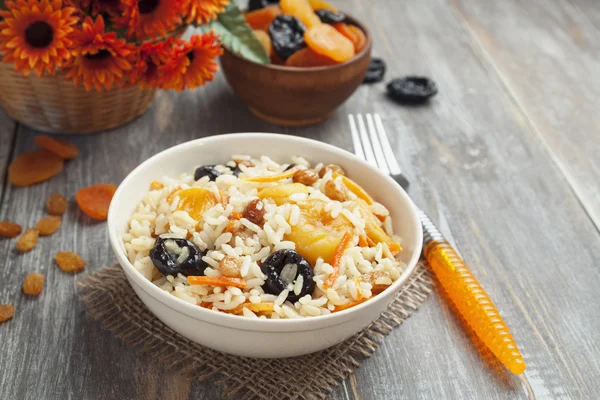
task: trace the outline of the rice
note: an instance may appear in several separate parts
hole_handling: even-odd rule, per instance
[[[341,201],[329,199],[323,190],[327,181],[334,180],[340,185],[344,182],[321,162],[314,167],[317,172],[325,167],[325,174],[302,191],[290,193],[278,200],[268,197],[258,200],[261,190],[293,183],[292,174],[272,181],[264,181],[265,176],[282,174],[294,163],[297,169],[311,168],[311,163],[304,158],[294,157],[286,163],[280,164],[266,156],[255,158],[242,154],[232,156],[232,160],[213,167],[220,175],[212,182],[207,175],[196,181],[190,173],[157,179],[165,186],[147,192],[132,214],[127,231],[121,238],[121,245],[135,268],[147,279],[166,292],[186,302],[221,312],[226,312],[248,318],[288,319],[326,315],[369,298],[398,279],[405,267],[395,256],[393,249],[399,249],[400,238],[394,236],[392,218],[384,205],[377,202],[363,206],[352,191]],[[164,244],[164,250],[177,267],[190,261],[195,247],[201,261],[194,261],[194,268],[204,265],[197,275],[205,275],[207,284],[190,284],[185,275],[162,275],[154,264],[151,252],[160,241]],[[283,254],[302,254],[310,266],[308,271],[299,264],[280,266],[278,279],[283,288],[277,289],[269,283],[273,276],[266,273],[271,261],[266,260],[277,251]],[[350,235],[350,243],[341,253],[336,266],[329,257],[313,253],[305,240],[319,237],[319,250],[334,252],[344,234]],[[381,231],[379,236],[387,239],[365,244],[366,232]],[[189,197],[190,189],[203,194],[204,202]],[[251,203],[255,203],[254,212],[263,218],[257,218],[248,211]],[[232,262],[235,268],[227,272],[225,262]],[[189,241],[181,248],[174,239]]]

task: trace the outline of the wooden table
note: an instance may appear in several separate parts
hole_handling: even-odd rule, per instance
[[[384,340],[379,350],[333,393],[331,399],[528,399],[528,386],[537,399],[592,399],[600,392],[600,143],[600,4],[595,0],[550,1],[410,0],[337,0],[337,4],[365,21],[375,36],[375,54],[388,61],[388,78],[408,74],[422,74],[435,78],[440,91],[428,107],[404,108],[385,99],[383,84],[362,87],[324,125],[299,129],[280,128],[255,119],[232,93],[221,74],[214,83],[193,93],[160,93],[152,109],[139,120],[112,132],[69,138],[83,150],[81,156],[68,164],[63,173],[47,182],[28,188],[16,188],[4,182],[8,162],[31,147],[36,132],[0,114],[0,220],[13,220],[31,228],[43,214],[43,202],[55,190],[72,197],[78,188],[100,182],[119,183],[135,166],[153,154],[181,142],[213,134],[244,131],[282,132],[318,139],[351,150],[346,114],[374,112],[381,113],[395,152],[412,183],[410,194],[435,220],[453,242],[501,310],[523,352],[528,367],[523,380],[507,374],[494,362],[484,361],[439,296],[434,294],[406,323]],[[0,399],[219,399],[220,389],[213,384],[190,382],[146,362],[89,318],[73,284],[83,277],[65,275],[51,261],[56,250],[76,250],[89,262],[88,273],[113,262],[104,224],[89,222],[72,202],[60,231],[50,238],[41,239],[35,251],[19,256],[11,240],[0,240],[0,301],[16,305],[16,318],[0,327]],[[41,298],[30,300],[20,294],[21,281],[28,271],[43,271],[47,281]]]

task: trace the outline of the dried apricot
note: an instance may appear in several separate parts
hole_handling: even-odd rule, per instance
[[[276,52],[272,52],[272,53],[270,56],[270,58],[271,64],[278,65],[284,65],[285,63],[285,62]]]
[[[51,137],[47,135],[41,135],[35,137],[34,142],[37,146],[50,151],[54,153],[60,157],[69,160],[75,158],[79,154],[79,150],[77,146],[69,142]]]
[[[332,24],[333,27],[344,36],[350,40],[353,44],[359,41],[358,40],[358,39],[355,32],[349,28],[351,26],[345,23],[341,22],[339,23]]]
[[[53,193],[48,199],[46,203],[46,207],[49,214],[54,215],[60,215],[64,214],[67,208],[68,204],[67,199],[58,193]]]
[[[194,187],[183,190],[178,193],[179,201],[177,205],[177,209],[188,213],[190,217],[198,221],[202,218],[202,214],[217,204],[217,200],[214,194],[210,191],[206,189]]]
[[[94,184],[94,185],[84,188],[78,190],[76,194],[76,201],[82,211],[91,218],[98,220],[106,220],[110,203],[114,194],[117,189],[117,186],[110,184]]]
[[[0,224],[0,236],[2,236],[8,238],[13,238],[17,236],[21,233],[22,229],[20,225],[13,222],[7,221],[1,221]]]
[[[313,10],[324,9],[329,10],[333,12],[338,12],[338,9],[334,6],[322,0],[308,0],[309,5],[310,5]]]
[[[337,64],[337,62],[325,56],[319,54],[308,48],[305,48],[298,51],[293,54],[286,60],[285,64],[286,66],[301,67],[311,67],[332,65]]]
[[[63,271],[68,272],[78,272],[84,269],[86,263],[77,253],[69,252],[58,252],[55,256],[55,260],[57,264]]]
[[[348,28],[350,30],[355,34],[356,41],[353,41],[356,53],[360,52],[365,46],[367,42],[366,36],[365,35],[363,31],[358,27],[353,25],[349,25]]]
[[[270,37],[268,33],[264,31],[260,30],[254,30],[254,33],[257,38],[262,45],[268,55],[270,56],[272,52],[272,45]]]
[[[52,152],[45,149],[23,153],[11,162],[8,169],[8,178],[9,182],[17,186],[27,186],[47,180],[59,173],[63,168],[64,160]]]
[[[274,5],[266,7],[253,11],[247,12],[244,16],[247,22],[254,30],[258,30],[267,31],[269,27],[272,22],[277,16],[281,14],[281,10],[278,5]]]
[[[322,23],[319,17],[315,13],[307,0],[281,0],[280,3],[281,8],[285,14],[288,14],[298,19],[308,28],[315,26],[321,25]]]
[[[14,306],[11,304],[0,304],[0,323],[4,322],[10,319],[14,316],[15,311],[14,310]]]
[[[24,280],[22,288],[24,293],[30,295],[38,295],[41,293],[44,283],[44,275],[37,273],[29,273]]]
[[[36,246],[39,236],[39,232],[35,229],[28,229],[18,238],[16,245],[17,250],[23,252],[27,252],[31,250]]]
[[[39,235],[43,236],[47,236],[51,235],[56,232],[60,228],[61,224],[61,216],[47,216],[40,219],[36,225],[35,229],[39,231]]]
[[[320,25],[311,27],[305,32],[304,37],[305,41],[309,48],[320,54],[330,58],[338,62],[343,62],[348,60],[354,56],[355,52],[353,42],[351,41],[329,24],[322,24]]]

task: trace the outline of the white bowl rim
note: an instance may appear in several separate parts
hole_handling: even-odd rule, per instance
[[[414,274],[422,249],[422,228],[418,218],[417,207],[402,187],[389,176],[352,153],[330,144],[311,139],[283,134],[259,132],[245,132],[214,135],[185,142],[166,149],[145,160],[126,176],[119,186],[113,197],[108,213],[107,226],[111,247],[128,278],[151,297],[168,307],[189,317],[222,326],[234,328],[240,330],[273,332],[296,331],[309,331],[323,327],[341,324],[351,319],[353,314],[376,303],[385,301]],[[252,319],[208,309],[191,304],[168,293],[158,287],[140,273],[127,258],[116,232],[116,226],[124,221],[117,221],[115,216],[120,203],[120,199],[129,183],[136,179],[136,175],[150,165],[163,159],[171,158],[176,153],[197,145],[223,141],[225,142],[242,138],[247,138],[257,140],[272,139],[285,141],[292,145],[297,142],[319,147],[343,158],[350,158],[352,162],[358,163],[361,169],[365,169],[384,178],[396,192],[391,196],[399,196],[411,206],[414,219],[418,222],[413,226],[416,239],[415,250],[400,277],[388,288],[381,293],[366,301],[348,309],[326,315],[295,319]]]

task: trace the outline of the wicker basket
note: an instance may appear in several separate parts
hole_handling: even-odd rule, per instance
[[[83,86],[75,86],[72,81],[66,81],[64,74],[58,73],[53,76],[38,77],[33,74],[27,77],[15,72],[13,64],[0,62],[0,104],[11,117],[28,126],[46,132],[77,134],[92,133],[120,126],[143,114],[151,105],[155,96],[156,89],[146,89],[135,86],[120,88],[114,88],[108,91],[99,92],[94,90],[87,92]]]

